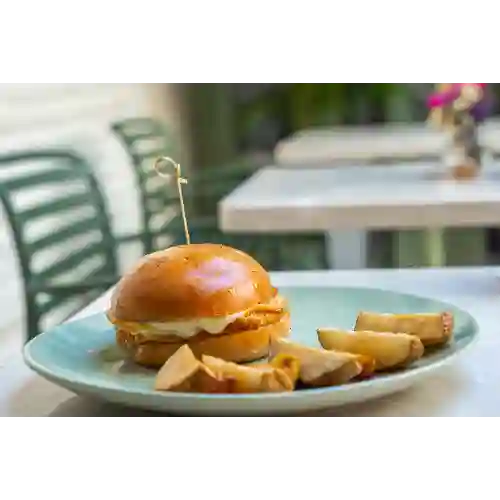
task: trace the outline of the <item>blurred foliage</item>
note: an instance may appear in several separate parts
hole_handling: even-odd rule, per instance
[[[188,110],[188,119],[193,143],[192,160],[195,165],[221,165],[235,157],[238,141],[234,125],[234,117],[233,112],[238,109],[234,98],[232,84],[211,84],[185,84],[185,98]]]
[[[196,158],[197,164],[221,164],[242,152],[257,151],[272,151],[277,141],[301,129],[311,127],[341,125],[359,125],[376,123],[424,121],[427,116],[426,99],[434,83],[328,83],[324,84],[304,83],[280,84],[258,83],[254,84],[191,84],[189,93]],[[498,84],[491,84],[498,103],[500,88]]]
[[[262,85],[261,92],[254,90],[251,96],[238,100],[238,91],[235,99],[237,125],[237,129],[244,146],[263,146],[270,149],[277,140],[298,130],[310,127],[340,125],[357,125],[373,123],[401,121],[422,121],[426,116],[425,99],[431,84],[364,83],[330,83],[324,84],[302,83]],[[266,132],[273,132],[272,137],[268,133],[268,140],[264,141],[259,136]],[[245,83],[232,86],[236,89],[245,87]]]
[[[291,111],[290,118],[290,126],[294,130],[315,126],[342,124],[352,124],[365,123],[376,120],[376,116],[384,107],[391,94],[400,90],[395,84],[320,84],[298,83],[290,85],[286,90],[288,105]]]

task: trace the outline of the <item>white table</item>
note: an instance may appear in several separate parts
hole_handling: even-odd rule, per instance
[[[392,123],[367,126],[352,126],[320,127],[302,130],[284,139],[277,144],[274,151],[274,161],[278,166],[301,167],[332,166],[351,161],[371,163],[391,158],[401,160],[427,157],[440,158],[445,147],[446,138],[444,134],[427,123]],[[481,143],[493,153],[500,153],[500,121],[492,119],[480,127]]]
[[[476,228],[500,225],[500,169],[492,165],[480,179],[464,182],[437,179],[438,168],[431,164],[411,164],[397,166],[389,166],[292,169],[270,166],[260,170],[219,203],[219,225],[224,232],[277,233],[287,231],[303,232],[308,230],[328,232],[331,236],[331,258],[336,268],[366,268],[366,230],[403,230],[407,229]],[[435,253],[440,259],[442,248],[431,248],[433,261],[427,263],[436,265]]]
[[[500,283],[491,268],[409,270],[375,270],[291,273],[277,273],[272,276],[276,286],[289,285],[318,286],[362,286],[377,287],[422,295],[450,302],[468,311],[478,320],[481,329],[479,341],[460,357],[454,365],[444,369],[429,382],[418,385],[406,391],[383,399],[331,411],[326,414],[357,416],[500,416],[500,396],[497,391],[500,378],[500,336],[498,330]],[[25,367],[20,352],[0,352],[0,416],[136,416],[149,414],[140,410],[126,409],[112,405],[81,398],[44,380]],[[80,313],[79,318],[102,310],[108,305],[109,293]]]

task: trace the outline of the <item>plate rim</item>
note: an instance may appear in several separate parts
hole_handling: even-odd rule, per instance
[[[198,400],[207,402],[249,400],[263,400],[274,401],[278,399],[303,399],[315,398],[326,394],[350,392],[354,389],[361,390],[368,387],[376,389],[389,381],[400,382],[410,379],[419,378],[450,363],[474,345],[478,341],[480,329],[479,324],[475,317],[463,308],[442,300],[410,293],[376,287],[344,286],[291,285],[279,287],[283,289],[304,288],[327,288],[341,290],[363,290],[378,291],[391,294],[435,302],[459,311],[467,317],[471,333],[467,343],[440,359],[429,364],[412,369],[388,374],[384,376],[330,387],[310,388],[298,391],[277,393],[239,394],[212,394],[157,391],[150,389],[118,387],[111,383],[101,382],[96,383],[86,381],[71,375],[81,373],[64,369],[54,370],[39,362],[33,357],[31,350],[34,344],[41,341],[48,335],[52,335],[54,330],[67,327],[73,323],[85,322],[92,318],[105,317],[105,312],[99,312],[74,320],[70,320],[40,334],[25,344],[22,350],[23,359],[27,366],[41,376],[57,384],[62,381],[92,392],[106,391],[116,393],[124,393],[136,395],[143,397],[152,397],[162,399],[166,401],[174,399],[190,400],[194,398]]]

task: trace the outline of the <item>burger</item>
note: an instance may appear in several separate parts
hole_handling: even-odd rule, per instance
[[[148,367],[160,367],[182,346],[187,344],[197,358],[206,355],[238,363],[253,361],[267,356],[271,340],[288,336],[290,331],[290,315],[285,300],[272,285],[268,272],[255,260],[246,253],[224,245],[203,243],[176,246],[144,256],[132,270],[122,277],[114,290],[107,316],[115,328],[117,344],[125,349],[136,363]]]

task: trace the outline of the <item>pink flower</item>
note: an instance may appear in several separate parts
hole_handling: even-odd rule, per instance
[[[428,107],[432,109],[433,108],[445,106],[453,103],[460,95],[462,87],[469,85],[479,86],[482,90],[486,87],[486,83],[455,83],[448,89],[444,91],[431,94],[428,99],[427,102]]]

